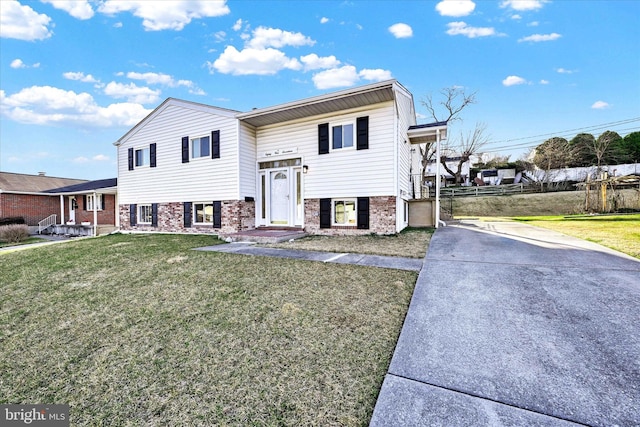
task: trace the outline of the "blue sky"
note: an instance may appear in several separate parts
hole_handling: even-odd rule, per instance
[[[477,100],[451,128],[451,138],[472,129],[478,121],[486,124],[491,143],[484,150],[510,154],[513,160],[551,136],[572,137],[581,130],[597,135],[611,129],[623,135],[640,129],[640,1],[606,1],[528,0],[516,1],[206,1],[33,1],[1,0],[0,9],[0,167],[2,171],[91,179],[116,177],[114,142],[169,96],[241,111],[269,106],[394,77],[414,94],[420,124],[432,121],[421,102],[429,93],[437,100],[441,88],[456,86],[476,94]]]

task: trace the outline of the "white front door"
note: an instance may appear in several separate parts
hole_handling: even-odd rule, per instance
[[[77,206],[75,196],[69,196],[69,222],[74,223],[75,223],[75,207]]]
[[[290,203],[290,195],[289,172],[288,169],[269,171],[270,197],[269,211],[270,223],[273,225],[289,225]]]

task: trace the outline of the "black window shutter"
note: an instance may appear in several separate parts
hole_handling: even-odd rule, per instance
[[[368,149],[369,145],[368,138],[369,140],[369,116],[364,116],[366,117],[361,117],[357,118],[356,122],[357,132],[357,150]]]
[[[133,170],[134,168],[134,150],[133,148],[129,148],[128,151],[128,170]]]
[[[220,158],[220,132],[221,131],[217,130],[216,131],[212,131],[211,136],[211,158],[214,159]]]
[[[87,211],[87,196],[85,195],[83,195],[83,210]]]
[[[153,203],[152,206],[152,221],[151,225],[155,227],[157,227],[158,223],[158,205],[157,203]]]
[[[106,196],[104,193],[101,197],[101,206],[102,210],[106,210]]]
[[[358,197],[357,200],[357,229],[369,229],[369,197]]]
[[[214,201],[213,204],[213,228],[221,228],[221,202],[219,201]]]
[[[137,205],[135,204],[131,204],[130,207],[130,226],[134,226],[137,225]]]
[[[150,143],[150,167],[156,167],[156,143],[152,143],[151,145]]]
[[[319,154],[325,154],[329,153],[329,123],[318,124],[318,146]]]
[[[182,137],[182,163],[186,163],[189,162],[189,138],[189,136]]]
[[[188,228],[192,226],[192,203],[190,202],[184,202],[184,228]]]
[[[324,199],[320,199],[320,228],[331,228],[331,200],[329,197]]]

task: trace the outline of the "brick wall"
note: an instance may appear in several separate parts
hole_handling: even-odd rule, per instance
[[[9,217],[23,217],[27,225],[34,226],[38,225],[38,222],[52,214],[56,214],[60,222],[60,205],[59,196],[27,195],[20,194],[2,193],[0,196],[0,218]]]
[[[102,194],[106,209],[97,211],[97,223],[100,225],[115,225],[115,195]],[[85,210],[84,199],[82,195],[76,196],[78,207],[75,213],[75,218],[76,224],[80,224],[82,222],[89,222],[93,225],[93,211],[89,211]],[[68,203],[65,203],[66,206],[65,215],[68,219]]]
[[[379,196],[377,197],[370,197],[369,221],[370,229],[359,229],[353,226],[333,226],[330,228],[320,228],[319,209],[319,199],[309,199],[305,200],[305,231],[312,234],[325,235],[361,235],[374,233],[377,234],[396,234],[396,196]]]
[[[194,224],[190,227],[184,228],[184,207],[182,202],[158,203],[158,226],[154,227],[146,224],[139,224],[135,226],[131,227],[129,213],[130,205],[119,205],[120,227],[123,230],[130,230],[164,232],[199,233],[209,233],[213,234],[224,233],[230,233],[255,228],[255,202],[231,200],[221,202],[221,228],[214,229],[211,225],[198,225]]]

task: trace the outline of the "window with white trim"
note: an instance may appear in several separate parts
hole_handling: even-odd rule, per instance
[[[146,148],[138,149],[135,150],[135,166],[138,167],[145,166],[149,166],[150,164],[150,149],[151,148],[147,147]]]
[[[353,226],[357,225],[357,212],[356,199],[346,199],[342,200],[332,200],[333,225],[338,225]]]
[[[194,138],[191,140],[191,144],[192,158],[208,157],[211,155],[210,148],[211,148],[210,141],[210,137],[208,136],[198,138]]]
[[[214,210],[212,202],[199,203],[195,202],[197,203],[193,203],[193,222],[197,224],[213,224],[213,216]]]
[[[142,205],[138,205],[138,217],[137,222],[140,224],[151,224],[152,222],[152,205],[150,204],[140,204]]]
[[[355,127],[353,123],[337,125],[332,126],[332,130],[331,134],[332,144],[331,146],[333,150],[345,148],[353,148],[355,139]]]
[[[97,210],[102,210],[102,199],[103,195],[101,194],[97,194],[96,197],[96,201],[95,205],[94,204],[94,196],[95,195],[91,194],[86,196],[86,201],[87,205],[85,206],[85,210],[94,210],[94,206],[96,211]]]

